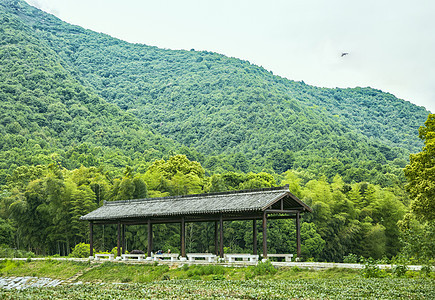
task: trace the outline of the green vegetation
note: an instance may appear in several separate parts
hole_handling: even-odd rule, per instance
[[[2,37],[4,70],[3,102],[9,102],[6,111],[15,122],[4,124],[8,142],[18,140],[14,156],[7,156],[10,165],[39,164],[28,160],[13,161],[23,156],[23,143],[27,145],[31,133],[43,131],[38,135],[56,141],[56,146],[48,149],[39,139],[31,142],[26,153],[31,157],[40,156],[38,145],[45,151],[40,158],[50,163],[50,153],[57,152],[61,164],[69,169],[84,166],[124,167],[129,164],[138,167],[172,150],[186,155],[192,160],[201,162],[208,171],[221,173],[225,171],[256,172],[266,169],[281,173],[291,168],[307,170],[315,174],[324,174],[330,179],[338,173],[347,182],[367,181],[385,186],[393,185],[404,181],[401,169],[406,163],[409,152],[416,152],[422,145],[416,137],[417,129],[429,112],[381,91],[368,88],[344,89],[317,88],[275,76],[262,68],[240,60],[205,51],[175,51],[128,43],[65,23],[20,1],[7,0],[0,4],[3,21]],[[29,111],[37,112],[37,118],[26,116]],[[14,168],[9,167],[4,176],[11,173]]]
[[[392,279],[324,279],[310,280],[298,279],[299,280],[235,281],[228,281],[168,280],[143,284],[91,284],[20,290],[0,290],[0,296],[4,299],[51,299],[55,298],[68,299],[83,299],[84,295],[88,299],[213,299],[220,298],[243,299],[292,299],[296,298],[317,299],[334,299],[353,298],[376,299],[431,299],[435,297],[434,283],[426,280]]]
[[[414,258],[421,261],[433,261],[435,257],[435,159],[435,114],[430,114],[425,123],[419,130],[419,137],[424,142],[424,146],[421,152],[410,155],[410,163],[406,167],[404,171],[408,182],[406,188],[411,198],[410,211],[399,224],[404,232],[402,243],[404,245],[402,253],[409,258]]]
[[[46,277],[64,280],[69,278],[81,271],[83,271],[90,266],[89,262],[60,261],[53,259],[47,259],[49,260],[29,261],[20,261],[4,260],[0,261],[0,276],[3,277],[23,276]]]
[[[374,260],[367,260],[362,270],[339,268],[334,268],[317,270],[295,267],[274,267],[270,262],[260,263],[256,266],[238,267],[226,267],[218,264],[212,265],[190,265],[171,266],[164,264],[159,265],[149,264],[128,264],[117,262],[96,263],[67,261],[49,259],[47,260],[17,261],[7,260],[0,261],[0,276],[6,277],[17,276],[27,276],[46,277],[60,279],[67,279],[80,272],[80,276],[74,280],[92,283],[117,283],[122,282],[127,283],[145,283],[164,280],[202,280],[206,281],[221,280],[249,280],[258,279],[265,280],[274,279],[278,280],[309,279],[355,279],[360,277],[369,278],[394,278],[398,277],[435,279],[435,270],[409,271],[405,265],[396,265],[391,269],[379,269]]]
[[[259,299],[316,298],[335,298],[352,297],[395,299],[405,298],[430,299],[435,295],[434,271],[413,272],[407,271],[399,277],[390,271],[380,271],[386,276],[365,276],[369,277],[389,277],[387,278],[363,278],[358,270],[332,268],[317,271],[295,267],[285,267],[276,269],[269,263],[246,267],[225,267],[218,265],[196,265],[171,268],[167,265],[143,265],[105,262],[101,264],[94,264],[52,260],[25,262],[15,262],[7,260],[0,262],[0,277],[15,276],[34,276],[55,278],[65,280],[77,273],[82,274],[74,280],[86,283],[78,285],[68,285],[52,288],[41,288],[21,290],[0,290],[1,299],[31,298],[46,299],[52,298],[77,299],[86,295],[86,299],[101,299],[102,295],[106,298],[139,299],[171,298],[184,299],[209,299],[220,297],[240,299],[253,298]]]
[[[7,186],[10,192],[3,195],[2,202],[4,209],[3,213],[17,229],[18,235],[6,230],[6,240],[14,241],[27,248],[33,249],[37,254],[53,254],[68,255],[70,247],[88,240],[88,228],[86,223],[78,221],[79,217],[101,205],[103,201],[142,198],[148,195],[160,196],[185,194],[193,192],[204,192],[267,187],[289,184],[293,193],[313,208],[315,213],[304,215],[302,226],[302,257],[330,261],[341,261],[346,254],[352,254],[379,259],[387,255],[389,259],[398,254],[400,233],[397,222],[402,219],[406,211],[400,190],[394,190],[367,183],[345,184],[338,174],[330,183],[325,177],[314,179],[296,171],[288,171],[281,175],[262,172],[245,174],[231,172],[206,176],[200,163],[189,161],[184,155],[175,155],[166,160],[157,160],[143,173],[135,173],[128,167],[123,176],[112,180],[98,169],[82,167],[71,171],[52,165],[32,168],[20,167],[14,173],[14,177]],[[273,253],[295,253],[296,228],[293,220],[271,220],[268,228],[269,250]],[[188,252],[214,252],[213,223],[188,223],[187,228],[186,248]],[[252,248],[252,235],[245,233],[251,231],[251,222],[225,222],[224,242],[230,252],[249,252]],[[154,242],[156,249],[179,251],[179,229],[177,224],[156,225]],[[111,225],[95,226],[94,248],[98,251],[108,251],[115,246],[116,227]],[[146,249],[146,226],[128,226],[126,234],[128,249]],[[86,257],[87,247],[77,247],[75,255]],[[258,243],[262,242],[260,229]],[[40,173],[32,174],[36,169]]]

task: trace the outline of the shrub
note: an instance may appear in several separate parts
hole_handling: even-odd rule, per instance
[[[215,274],[217,275],[213,275],[212,279],[215,280],[225,280],[225,276],[221,274]]]
[[[193,266],[189,268],[186,268],[188,277],[196,276],[211,275],[223,275],[225,272],[225,268],[222,266],[212,265],[204,266],[196,265],[198,266]]]
[[[110,251],[110,254],[115,254],[113,255],[117,256],[117,249],[119,248],[115,247]],[[130,252],[126,251],[125,250],[125,254],[128,254]]]
[[[275,268],[269,260],[264,261],[266,262],[260,262],[255,266],[253,271],[255,275],[269,275],[267,274],[273,275],[277,272],[277,268],[276,270]]]
[[[370,257],[371,258],[367,259],[363,262],[364,266],[361,272],[362,276],[366,278],[380,278],[389,276],[389,275],[385,270],[381,270],[378,265],[376,261],[372,258]]]
[[[430,277],[431,275],[432,270],[433,272],[433,267],[429,265],[424,265],[423,267],[422,265],[421,272],[424,277]]]
[[[393,274],[398,277],[404,277],[408,269],[409,268],[405,265],[395,265],[392,270]]]
[[[350,253],[348,255],[343,257],[343,262],[346,263],[356,263],[358,262],[358,258],[357,255]]]
[[[31,258],[35,257],[35,254],[33,252],[29,252],[24,250],[19,250],[11,248],[5,247],[0,246],[0,257],[7,258],[22,258],[31,257]]]
[[[80,243],[76,245],[73,250],[70,254],[69,256],[71,257],[80,258],[85,258],[89,257],[90,251],[90,244]],[[94,252],[95,254],[95,250],[93,250]]]

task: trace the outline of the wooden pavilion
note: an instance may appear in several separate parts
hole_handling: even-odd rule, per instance
[[[256,220],[262,220],[263,243],[263,258],[267,258],[267,219],[283,219],[294,218],[296,225],[296,234],[297,256],[299,257],[301,253],[300,226],[300,214],[304,212],[312,212],[311,208],[291,193],[288,185],[282,187],[253,190],[248,190],[181,196],[105,202],[103,206],[81,217],[80,220],[89,221],[90,235],[90,256],[93,256],[93,225],[117,224],[117,241],[118,257],[125,252],[125,225],[147,225],[148,245],[147,251],[149,257],[153,248],[153,224],[180,223],[181,249],[181,257],[186,258],[185,243],[185,224],[189,222],[215,222],[215,244],[216,254],[223,258],[223,222],[237,220],[253,220],[253,254],[257,256],[257,239]]]

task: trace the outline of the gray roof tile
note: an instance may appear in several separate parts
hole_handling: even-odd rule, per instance
[[[303,211],[312,211],[309,207],[288,191],[288,186],[284,187],[256,190],[206,194],[155,198],[107,202],[101,207],[80,218],[82,220],[95,221],[158,217],[183,216],[202,214],[229,213],[234,213],[261,212],[274,203],[284,197],[287,199],[286,204],[287,208],[296,209]]]

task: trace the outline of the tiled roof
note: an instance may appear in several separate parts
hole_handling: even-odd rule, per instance
[[[263,211],[279,200],[284,198],[285,209],[291,209],[301,211],[312,211],[309,207],[288,191],[288,186],[283,187],[257,190],[250,190],[230,192],[168,197],[106,202],[103,206],[80,218],[81,220],[94,221],[142,218],[184,216],[189,216],[201,214],[214,214],[221,213],[228,214],[235,213],[239,214]]]

